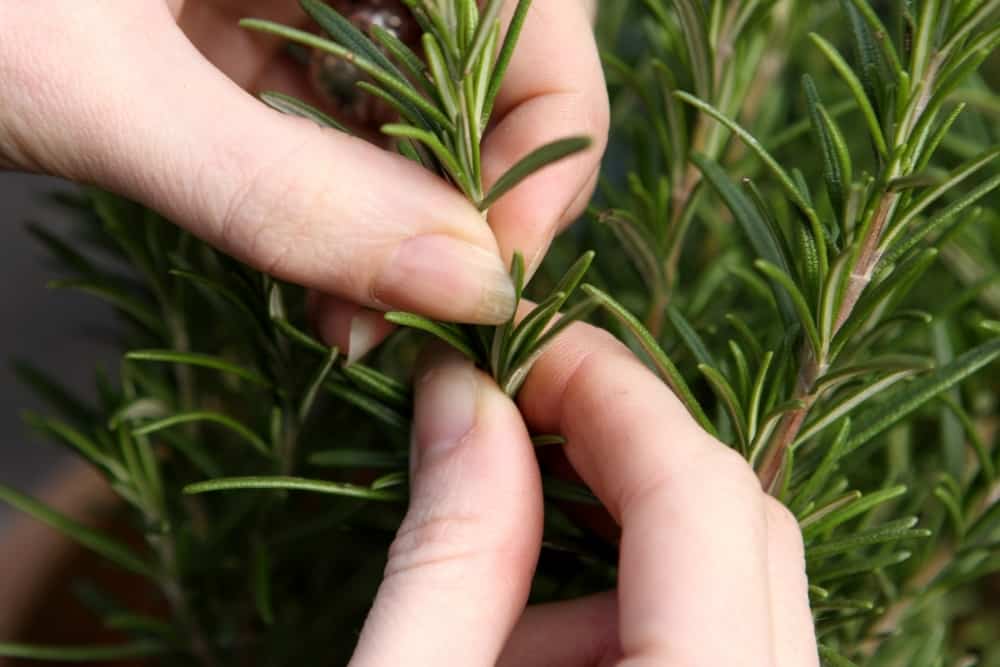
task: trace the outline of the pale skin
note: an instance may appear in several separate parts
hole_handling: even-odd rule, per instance
[[[292,0],[37,0],[0,4],[0,168],[52,174],[105,187],[147,204],[210,243],[261,270],[313,289],[313,317],[320,335],[357,359],[389,332],[379,311],[397,307],[444,320],[499,324],[513,311],[513,289],[505,267],[518,249],[535,269],[556,233],[579,215],[592,193],[609,126],[607,96],[591,28],[593,0],[535,0],[483,148],[486,185],[534,147],[566,135],[593,136],[593,148],[531,177],[492,208],[488,222],[454,190],[422,169],[372,145],[271,111],[246,92],[267,89],[306,94],[303,75],[282,56],[278,42],[236,28],[236,19],[249,15],[304,26],[305,18]],[[597,329],[576,324],[541,359],[514,405],[483,375],[451,353],[436,351],[425,360],[417,381],[411,508],[391,551],[387,571],[352,665],[620,665],[813,667],[818,661],[806,590],[801,538],[793,516],[761,490],[746,462],[699,429],[668,390],[618,343]],[[543,496],[528,428],[567,436],[566,457],[622,529],[619,590],[590,599],[524,610],[540,546]]]
[[[454,665],[518,667],[720,667],[816,667],[819,663],[809,607],[801,533],[789,510],[762,491],[754,473],[739,455],[701,430],[669,389],[607,332],[576,323],[548,349],[528,379],[515,405],[483,374],[457,353],[432,349],[417,375],[411,507],[392,547],[385,578],[364,629],[352,665]],[[564,434],[566,455],[575,472],[594,492],[621,529],[618,589],[582,600],[524,609],[541,540],[542,498],[538,466],[528,432]]]

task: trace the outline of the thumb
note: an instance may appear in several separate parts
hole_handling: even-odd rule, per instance
[[[21,113],[36,119],[46,155],[35,167],[106,187],[148,204],[208,242],[263,271],[372,308],[412,310],[437,319],[485,323],[505,322],[513,310],[514,290],[493,235],[482,216],[458,192],[416,164],[347,135],[277,113],[255,100],[204,58],[177,27],[165,6],[152,9],[157,3],[137,3],[137,7],[102,3],[76,10],[67,43],[55,46],[68,52],[62,62],[28,63]]]
[[[411,506],[392,546],[384,579],[362,633],[351,666],[386,665],[494,665],[526,603],[541,541],[542,501],[539,473],[528,434],[515,406],[493,382],[456,353],[437,350],[425,360],[416,387]]]

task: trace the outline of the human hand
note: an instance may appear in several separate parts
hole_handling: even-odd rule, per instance
[[[498,122],[484,142],[484,171],[489,182],[538,145],[568,134],[591,134],[596,146],[529,179],[494,207],[489,223],[454,189],[409,161],[364,142],[272,111],[244,90],[275,89],[297,94],[307,90],[305,75],[283,55],[280,42],[238,28],[237,19],[249,15],[302,26],[307,19],[293,0],[106,0],[86,2],[0,2],[0,167],[49,173],[105,187],[145,203],[212,244],[263,271],[329,295],[317,304],[320,332],[355,358],[386,331],[380,315],[346,305],[345,300],[367,308],[412,310],[434,318],[495,324],[511,316],[514,292],[506,269],[515,248],[537,265],[556,230],[579,213],[590,194],[607,131],[607,100],[587,12],[579,0],[538,0],[529,16],[521,43],[497,103]]]
[[[568,329],[541,358],[519,396],[524,418],[537,432],[562,433],[568,460],[621,527],[618,591],[590,598],[524,609],[541,542],[542,496],[538,469],[527,428],[517,409],[488,378],[455,353],[439,352],[425,363],[417,381],[411,507],[391,549],[385,577],[358,644],[352,665],[479,665],[568,667],[577,665],[666,666],[814,667],[819,664],[808,600],[802,540],[796,520],[786,508],[763,492],[754,473],[740,456],[702,431],[673,394],[618,342],[600,330],[577,324]]]

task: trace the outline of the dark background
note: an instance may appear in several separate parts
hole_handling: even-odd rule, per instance
[[[46,283],[56,277],[55,269],[47,260],[45,254],[25,228],[28,221],[37,222],[56,232],[69,221],[70,215],[46,199],[45,194],[73,187],[58,180],[22,174],[0,173],[0,341],[0,482],[24,490],[33,491],[58,466],[66,463],[61,449],[44,441],[24,426],[20,414],[27,409],[43,409],[28,390],[18,382],[11,368],[12,360],[27,361],[47,371],[78,391],[92,393],[94,370],[100,365],[115,368],[115,352],[95,333],[111,320],[111,312],[95,299],[61,290],[46,289]],[[10,510],[0,504],[0,534],[10,519]]]

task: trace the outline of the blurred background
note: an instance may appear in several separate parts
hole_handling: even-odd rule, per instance
[[[16,378],[13,367],[14,362],[25,362],[45,370],[75,390],[92,393],[94,369],[101,365],[112,370],[117,362],[114,350],[100,335],[111,320],[111,312],[97,300],[65,290],[49,290],[45,284],[56,276],[26,226],[32,221],[56,231],[71,218],[66,212],[50,201],[50,194],[72,188],[69,184],[50,178],[2,172],[0,176],[0,325],[0,408],[0,482],[32,492],[55,468],[67,462],[63,451],[29,431],[20,418],[23,411],[42,408],[28,389]],[[11,519],[10,509],[0,504],[0,534]]]

